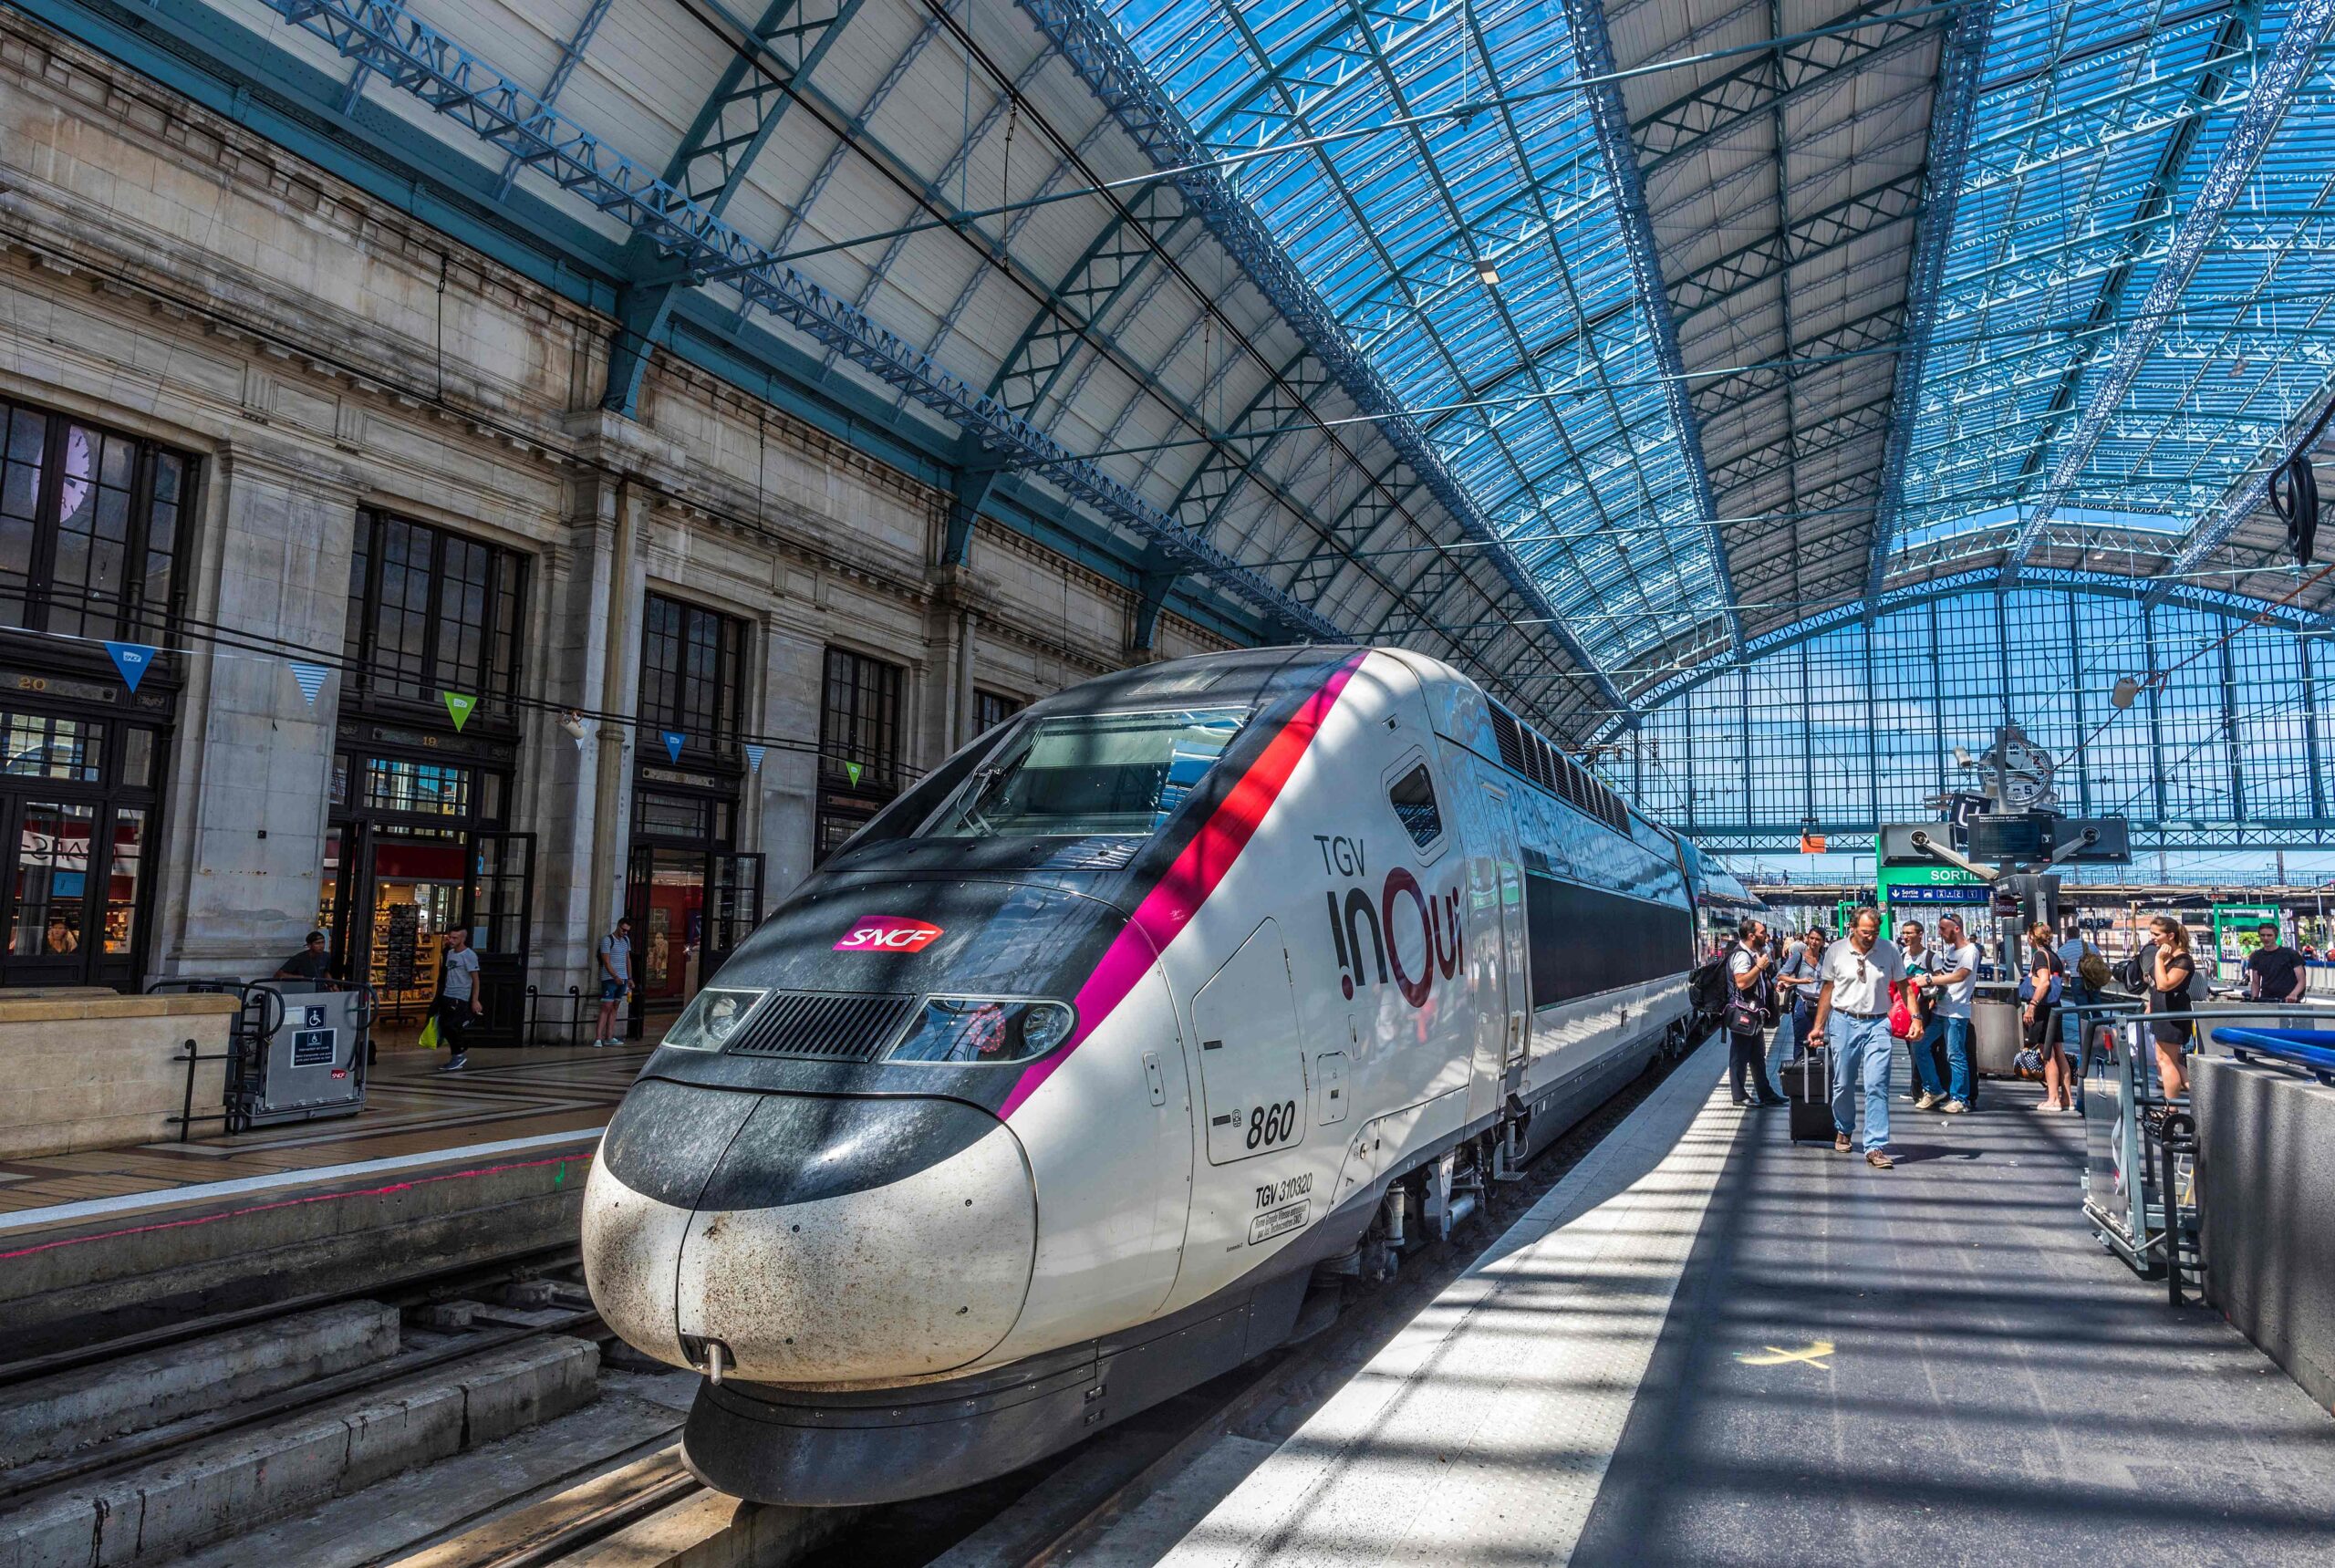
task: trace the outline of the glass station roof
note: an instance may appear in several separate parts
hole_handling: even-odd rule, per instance
[[[1671,401],[1655,331],[1632,265],[1619,194],[1581,78],[1583,55],[1564,5],[1532,0],[1411,0],[1357,5],[1314,0],[1125,0],[1104,7],[1205,145],[1219,155],[1247,154],[1224,171],[1268,224],[1595,660],[1627,685],[1634,660],[1691,626],[1714,648],[1726,642],[1723,578]]]
[[[2325,394],[2335,362],[2335,117],[2324,0],[1993,0],[1919,384],[1892,421],[1904,474],[1898,507],[1880,520],[1891,580],[2106,540],[2164,557],[2229,507],[2259,500],[2258,479]],[[1572,5],[1520,1],[1106,0],[1105,9],[1168,96],[1282,242],[1601,665],[1629,691],[1653,682],[1652,650],[1672,666],[1725,651],[1725,565],[1714,554],[1707,500],[1663,378],[1663,345],[1632,266],[1628,212],[1599,135]],[[2267,120],[2257,91],[2289,27],[2320,46]],[[1744,6],[1697,6],[1700,37],[1725,44]],[[1839,26],[1830,15],[1788,13],[1790,26]]]
[[[2335,99],[2323,47],[2164,319],[2142,312],[2168,266],[2179,265],[2183,222],[2201,205],[2209,171],[2245,157],[2246,105],[2288,24],[2324,30],[2324,5],[2196,4],[2192,0],[1998,0],[1909,460],[1899,544],[1968,535],[1973,552],[2001,546],[1988,531],[2030,518],[2040,497],[2053,493],[2052,531],[2080,535],[2088,507],[2183,531],[2216,512],[2322,394],[2335,360]],[[2092,433],[2081,428],[2119,355],[2141,349],[2130,384]],[[2081,452],[2063,488],[2050,489],[2070,449]]]

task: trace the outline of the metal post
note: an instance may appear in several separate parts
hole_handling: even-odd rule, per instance
[[[2139,1250],[2146,1234],[2145,1184],[2141,1173],[2140,1098],[2148,1078],[2142,1054],[2143,1025],[2137,1023],[2128,1026],[2125,1048],[2119,1053],[2121,1101],[2117,1137],[2120,1147],[2120,1168],[2125,1175],[2128,1200],[2129,1231],[2134,1250],[2135,1266],[2139,1266]]]
[[[192,1037],[183,1041],[184,1059],[186,1063],[186,1075],[178,1142],[183,1144],[189,1141],[192,1118],[192,1103],[198,1056],[198,1044]]]
[[[2169,1304],[2176,1308],[2185,1305],[2182,1274],[2180,1241],[2182,1232],[2177,1183],[2178,1159],[2183,1153],[2194,1154],[2196,1147],[2195,1119],[2188,1112],[2169,1111],[2158,1131],[2161,1152],[2161,1205],[2164,1220],[2164,1246]]]

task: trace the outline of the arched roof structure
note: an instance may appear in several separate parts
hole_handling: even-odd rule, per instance
[[[667,354],[727,378],[950,491],[960,552],[979,515],[1074,545],[1137,589],[1242,635],[1375,639],[1452,659],[1555,733],[1585,742],[1632,726],[1667,692],[1825,616],[1867,616],[1908,596],[2082,572],[2267,600],[2295,591],[2264,487],[2335,389],[2334,0],[25,0],[23,8],[191,93],[609,316],[605,406],[637,412],[647,363]],[[2294,594],[2294,612],[2315,622],[2335,599],[2323,581]]]

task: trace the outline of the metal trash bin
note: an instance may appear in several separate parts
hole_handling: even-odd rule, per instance
[[[2015,985],[1998,981],[1979,983],[1973,1003],[1972,1032],[1972,1065],[1974,1073],[1984,1076],[2008,1077],[2015,1076],[2014,1060],[2023,1044],[2022,1004],[2018,1001]]]

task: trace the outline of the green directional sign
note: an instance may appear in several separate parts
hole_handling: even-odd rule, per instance
[[[863,764],[855,761],[846,761],[844,765],[846,775],[851,784],[856,787],[860,782],[863,772]]]
[[[447,691],[441,693],[452,722],[458,733],[462,732],[477,703],[477,698],[473,695]]]

